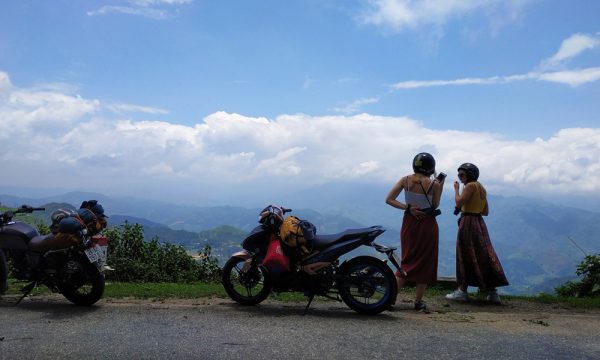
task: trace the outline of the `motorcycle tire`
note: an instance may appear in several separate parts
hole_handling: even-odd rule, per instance
[[[267,298],[272,288],[272,283],[269,271],[263,266],[259,266],[253,263],[250,268],[244,271],[245,259],[233,256],[229,259],[223,268],[222,281],[224,288],[228,295],[235,301],[243,305],[254,305],[258,304]]]
[[[102,297],[105,287],[105,281],[104,276],[96,266],[85,259],[79,259],[75,260],[70,260],[71,265],[76,264],[77,270],[69,275],[67,279],[58,286],[60,291],[63,296],[76,305],[81,306],[90,306],[97,302]]]
[[[1,248],[0,251],[0,295],[4,294],[6,291],[8,287],[8,267],[5,254],[3,250]]]
[[[394,273],[385,262],[370,256],[361,256],[350,260],[341,267],[340,273],[344,278],[338,286],[340,296],[346,305],[355,311],[361,314],[374,315],[388,309],[394,304],[397,294],[397,285]]]

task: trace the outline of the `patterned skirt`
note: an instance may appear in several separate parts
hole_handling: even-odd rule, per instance
[[[459,221],[459,227],[457,239],[456,254],[456,275],[458,284],[478,287],[482,290],[490,290],[502,286],[506,286],[509,284],[496,253],[491,243],[487,228],[482,216],[478,215],[463,215]]]
[[[435,218],[431,216],[418,220],[410,214],[405,211],[401,231],[401,248],[402,252],[401,267],[407,274],[404,278],[405,280],[419,284],[427,283],[433,283],[437,281],[438,258],[439,232],[438,225]]]

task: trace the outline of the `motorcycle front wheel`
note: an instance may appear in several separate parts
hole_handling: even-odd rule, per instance
[[[6,257],[3,250],[1,248],[0,251],[0,295],[4,294],[7,290],[8,268],[7,264]]]
[[[358,313],[372,315],[377,314],[391,307],[393,304],[397,295],[397,285],[395,277],[390,268],[382,260],[367,256],[362,256],[350,260],[342,267],[341,272],[343,280],[340,282],[339,287],[340,296],[346,305]]]
[[[72,259],[67,262],[63,268],[64,274],[64,279],[58,286],[60,291],[63,296],[76,305],[81,306],[89,306],[95,303],[102,297],[105,286],[105,282],[104,275],[100,272],[96,266],[85,259]]]
[[[243,305],[254,305],[258,304],[267,298],[271,290],[272,285],[270,275],[268,271],[265,267],[257,265],[254,261],[246,263],[245,259],[234,256],[228,260],[223,269],[222,282],[226,292],[233,300]]]

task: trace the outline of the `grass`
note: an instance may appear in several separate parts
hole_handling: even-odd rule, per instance
[[[189,299],[207,297],[217,297],[226,298],[228,297],[221,283],[136,283],[114,282],[106,282],[105,290],[103,298],[166,299],[170,298]],[[302,302],[306,301],[306,297],[300,293],[290,293],[272,294],[270,299],[287,302]],[[17,295],[21,294],[21,289],[29,283],[10,278],[8,282],[8,288],[7,295]],[[37,287],[32,291],[31,295],[46,295],[52,292],[46,287],[42,285]]]
[[[125,298],[129,297],[142,299],[159,298],[157,299],[176,298],[182,298],[184,299],[206,297],[225,297],[227,296],[221,284],[217,283],[134,283],[106,282],[104,298]]]
[[[600,309],[600,297],[566,297],[542,293],[534,296],[502,296],[506,298],[511,298],[524,300],[538,303],[547,304],[555,304],[557,305],[583,309]]]
[[[228,298],[223,286],[219,283],[137,283],[107,282],[103,298],[110,298],[162,299],[174,298],[185,299],[211,297]],[[580,309],[600,309],[600,298],[586,298],[564,297],[548,294],[540,294],[532,296],[517,296],[503,295],[502,299],[514,299],[544,304],[553,304],[566,307]],[[287,302],[305,302],[307,298],[302,293],[288,292],[277,294],[271,294],[270,299]],[[28,283],[13,279],[9,279],[8,295],[15,295],[20,294],[20,289]],[[425,297],[436,297],[443,296],[448,293],[448,288],[432,286],[426,290]],[[52,293],[46,286],[37,286],[32,295],[42,295]],[[399,291],[406,295],[414,296],[414,287],[405,287]],[[321,296],[314,299],[324,301]]]

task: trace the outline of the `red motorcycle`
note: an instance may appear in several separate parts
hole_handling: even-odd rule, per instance
[[[285,213],[291,212],[291,209],[269,205],[260,213],[259,224],[242,242],[243,250],[234,253],[224,266],[222,280],[225,290],[232,299],[243,305],[256,305],[266,299],[271,291],[278,292],[294,291],[304,293],[309,299],[305,311],[309,308],[314,296],[322,296],[344,302],[348,306],[357,312],[365,314],[376,314],[390,308],[395,301],[397,293],[396,277],[387,262],[400,271],[400,261],[394,252],[395,248],[386,247],[375,243],[375,239],[385,231],[380,225],[357,229],[350,229],[337,234],[323,235],[311,233],[309,225],[304,230],[306,252],[286,245],[279,236]],[[358,256],[340,262],[340,257],[361,246],[368,246],[387,256],[386,261],[372,256]]]

